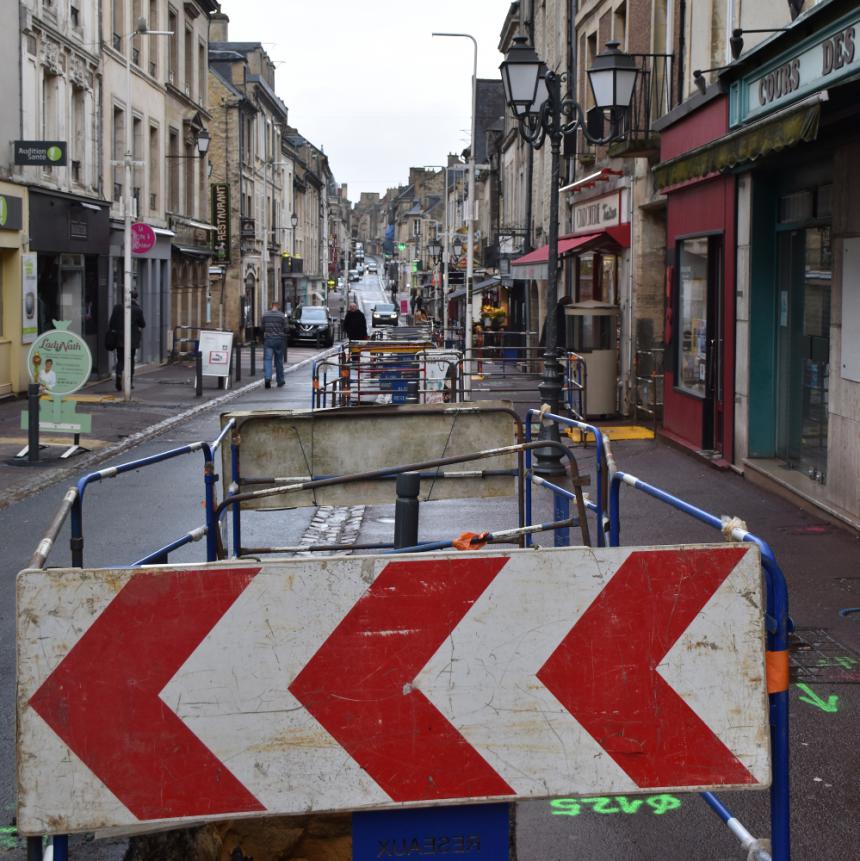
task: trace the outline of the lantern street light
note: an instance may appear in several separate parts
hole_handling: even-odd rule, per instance
[[[607,137],[593,135],[586,124],[584,111],[576,101],[561,98],[562,77],[546,67],[524,36],[517,36],[500,68],[507,103],[524,139],[532,148],[539,149],[549,137],[551,153],[550,206],[548,232],[547,310],[542,380],[538,387],[542,402],[548,404],[551,412],[559,414],[562,389],[562,373],[558,358],[557,310],[559,207],[558,197],[560,148],[564,137],[581,129],[586,139],[594,144],[606,144],[623,136],[624,121],[631,102],[638,71],[634,57],[620,51],[618,41],[607,42],[605,51],[597,56],[592,67],[587,70],[596,108],[602,113],[609,112],[610,128]],[[536,450],[536,472],[552,475],[562,474],[561,456],[556,447]],[[541,439],[559,442],[558,425],[549,422],[541,428]]]

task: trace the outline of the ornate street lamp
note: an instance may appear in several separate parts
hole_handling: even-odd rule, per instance
[[[638,71],[634,57],[620,51],[618,42],[607,42],[605,51],[597,56],[592,67],[587,70],[596,108],[610,116],[610,134],[605,137],[595,137],[587,128],[583,109],[575,100],[561,98],[561,76],[546,67],[524,36],[517,36],[500,68],[507,104],[518,123],[521,136],[533,149],[539,149],[549,137],[551,150],[549,231],[548,242],[547,308],[542,380],[538,387],[542,401],[548,404],[552,413],[559,414],[563,377],[558,358],[557,306],[558,298],[559,166],[561,142],[565,136],[580,129],[590,143],[606,144],[623,136],[623,120],[631,102]],[[562,474],[561,455],[554,447],[536,450],[536,472],[552,475]],[[559,438],[558,425],[549,423],[541,428],[541,438],[557,442]]]

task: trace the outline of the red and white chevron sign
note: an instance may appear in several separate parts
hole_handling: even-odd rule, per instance
[[[24,571],[18,581],[19,830],[23,833],[61,832],[232,816],[393,807],[397,805],[565,795],[615,795],[640,791],[765,786],[770,782],[760,564],[756,547],[723,545],[658,548],[568,549],[275,561],[259,565],[217,565],[113,571]]]

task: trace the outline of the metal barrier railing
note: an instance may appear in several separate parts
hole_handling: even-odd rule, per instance
[[[173,327],[172,334],[171,359],[176,359],[195,355],[196,351],[196,345],[199,340],[200,327],[180,324]],[[190,348],[180,349],[178,345],[192,345]],[[181,336],[180,333],[187,333]]]
[[[760,550],[766,587],[766,604],[765,625],[767,636],[767,666],[780,665],[784,671],[784,680],[775,686],[768,679],[768,693],[770,708],[772,779],[770,791],[772,852],[768,852],[711,792],[700,793],[704,799],[736,836],[751,860],[758,861],[790,861],[790,823],[789,738],[788,660],[789,634],[794,627],[790,618],[787,584],[773,552],[767,543],[742,527],[733,525],[730,519],[711,514],[631,475],[615,469],[610,480],[610,546],[620,546],[620,489],[622,485],[635,489],[719,531],[729,540],[756,544]]]
[[[664,352],[662,348],[643,350],[637,350],[635,354],[635,368],[634,381],[635,385],[634,400],[634,419],[638,422],[640,413],[648,416],[651,420],[655,434],[662,418],[663,400],[663,358]]]
[[[406,403],[453,402],[479,399],[487,395],[503,398],[514,404],[534,404],[540,376],[530,369],[542,367],[543,347],[480,347],[466,353],[450,349],[435,348],[425,340],[377,340],[348,343],[337,355],[314,362],[312,369],[311,407],[315,409],[380,402]],[[563,377],[562,405],[582,421],[587,413],[587,372],[585,359],[577,353],[566,353],[560,356]]]

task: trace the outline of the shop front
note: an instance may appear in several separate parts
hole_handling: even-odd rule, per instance
[[[692,447],[743,470],[746,475],[818,506],[845,521],[860,527],[860,495],[856,465],[860,460],[860,338],[860,195],[860,82],[860,57],[846,50],[860,24],[856,3],[834,1],[805,12],[802,23],[756,47],[721,75],[723,85],[683,107],[662,131],[661,163],[654,168],[657,185],[667,193],[670,260],[667,282],[669,297],[666,331],[665,432]]]
[[[163,322],[166,328],[195,332],[212,326],[212,309],[209,270],[213,254],[212,237],[217,231],[214,225],[174,216],[172,220],[173,235],[171,249],[170,300],[170,317]]]
[[[24,229],[27,222],[27,188],[0,181],[0,398],[24,391],[27,383],[25,365],[28,346],[36,336],[36,317],[35,260],[32,254],[25,254],[22,250]]]
[[[626,268],[630,242],[630,225],[624,217],[626,207],[613,205],[608,223],[593,223],[590,230],[561,236],[558,242],[559,282],[556,312],[558,345],[563,350],[582,354],[586,365],[586,374],[598,388],[588,400],[603,414],[615,414],[619,408],[617,393],[618,389],[621,330],[619,297],[621,273]],[[532,281],[532,289],[519,292],[528,308],[530,319],[539,326],[541,347],[545,343],[546,293],[548,246],[543,246],[512,261],[513,279]],[[620,192],[613,192],[611,199],[620,205]],[[593,206],[594,202],[586,202],[583,206]],[[536,285],[542,282],[543,286],[539,291]],[[601,206],[600,211],[609,212]]]
[[[70,321],[69,330],[81,336],[86,342],[93,358],[93,375],[103,376],[109,373],[109,353],[102,347],[111,309],[111,299],[108,288],[109,221],[107,203],[30,187],[29,192],[29,251],[36,254],[36,278],[37,286],[36,323],[38,334],[55,327],[53,320]]]
[[[143,311],[146,326],[141,335],[141,343],[136,355],[136,363],[140,365],[165,361],[169,348],[169,332],[171,281],[171,240],[174,235],[173,231],[154,226],[155,243],[148,251],[132,255],[132,289],[138,293],[138,301]],[[112,222],[111,229],[110,265],[112,293],[112,305],[123,301],[124,281],[124,225],[120,222]]]

